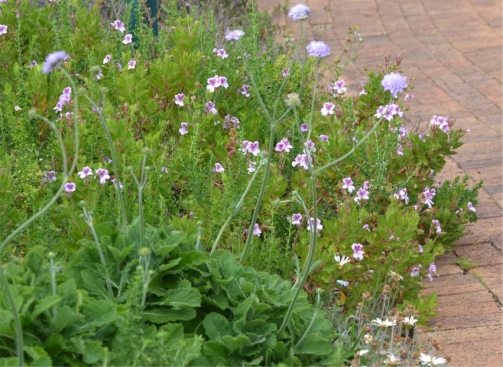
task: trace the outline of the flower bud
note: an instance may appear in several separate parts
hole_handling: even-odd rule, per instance
[[[300,97],[299,96],[297,93],[292,93],[287,95],[287,99],[285,100],[288,107],[297,107],[301,105]]]
[[[51,252],[48,253],[47,256],[49,259],[53,259],[57,256],[56,255],[55,253],[51,251]]]
[[[139,252],[140,256],[146,256],[150,255],[150,249],[146,247],[142,247],[144,248],[141,248]]]

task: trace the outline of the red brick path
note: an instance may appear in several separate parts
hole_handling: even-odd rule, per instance
[[[416,98],[407,102],[410,110],[407,114],[410,120],[428,122],[434,114],[456,119],[456,126],[471,130],[463,139],[464,145],[458,149],[458,154],[450,158],[445,169],[438,177],[439,181],[469,174],[472,183],[483,180],[485,184],[480,192],[477,210],[479,221],[469,227],[465,236],[455,244],[453,251],[436,260],[440,277],[426,284],[427,292],[438,292],[438,314],[431,324],[441,323],[441,327],[423,336],[440,340],[442,348],[438,355],[452,357],[451,366],[502,366],[502,180],[502,2],[498,0],[302,0],[311,7],[312,14],[308,21],[308,40],[324,40],[336,54],[342,49],[347,28],[357,24],[364,46],[357,51],[358,59],[344,70],[342,76],[350,90],[356,91],[361,79],[365,81],[364,66],[375,70],[377,64],[383,64],[384,56],[390,54],[393,60],[399,53],[404,59],[401,66],[415,87],[412,92]],[[259,8],[270,12],[282,6],[288,9],[283,0],[257,0]],[[299,27],[286,16],[283,10],[272,17],[277,24],[285,25],[295,33]],[[465,272],[452,262],[459,257],[470,258],[480,266]]]

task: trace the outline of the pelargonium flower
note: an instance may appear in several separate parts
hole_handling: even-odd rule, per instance
[[[8,26],[6,25],[1,25],[0,23],[0,35],[7,34]]]
[[[225,171],[225,170],[221,164],[219,163],[215,163],[214,168],[211,170],[216,173],[220,173],[224,171]]]
[[[416,97],[413,95],[406,94],[404,98],[404,101],[406,101],[410,99],[414,99]]]
[[[181,124],[181,128],[179,129],[179,133],[182,135],[184,135],[188,133],[187,126],[188,128],[188,123],[186,122],[182,122]]]
[[[303,132],[307,132],[309,129],[309,125],[307,123],[303,123],[302,125],[301,123],[300,130]]]
[[[467,205],[468,209],[469,210],[475,212],[476,212],[476,209],[470,201]]]
[[[214,48],[213,51],[213,52],[217,57],[221,57],[223,59],[228,58],[228,54],[226,53],[225,49],[222,48],[218,49]]]
[[[50,171],[46,171],[44,172],[45,176],[42,180],[44,182],[51,182],[55,180],[56,180],[56,172],[52,170]]]
[[[408,86],[406,80],[407,78],[396,72],[392,72],[384,76],[381,84],[384,90],[388,91],[392,94],[395,99],[398,93],[402,93]]]
[[[298,165],[306,170],[308,170],[307,158],[306,154],[301,154],[297,155],[294,161],[293,163],[292,161],[292,166],[294,167]]]
[[[126,34],[123,41],[121,42],[124,44],[130,44],[132,41],[132,35],[130,34]]]
[[[424,204],[427,204],[430,209],[434,203],[432,200],[436,193],[434,188],[430,189],[429,187],[426,187],[423,192],[424,200]]]
[[[347,189],[349,193],[352,193],[355,189],[354,185],[353,187],[353,182],[351,178],[349,177],[343,179],[343,184],[342,188],[345,189]]]
[[[242,85],[239,89],[238,87],[237,93],[243,95],[248,98],[250,95],[249,91],[250,89],[250,85],[244,84],[246,85]]]
[[[223,86],[224,88],[228,88],[229,84],[228,86],[227,78],[223,76],[220,76],[219,79],[220,86]]]
[[[362,228],[370,232],[371,231],[369,225],[367,224],[365,224]]]
[[[256,222],[254,225],[253,231],[253,235],[258,236],[260,236],[262,232],[258,224]]]
[[[184,106],[183,98],[185,97],[183,93],[179,93],[181,94],[176,94],[174,100],[176,105],[180,106]]]
[[[286,151],[284,152],[289,152],[293,147],[290,143],[286,137],[276,144],[275,150],[279,152]]]
[[[329,140],[329,136],[322,134],[319,136],[319,139],[322,141],[328,142]]]
[[[70,193],[74,192],[76,189],[76,184],[72,182],[67,182],[64,186],[64,191]]]
[[[433,219],[432,221],[433,225],[437,226],[436,227],[436,231],[437,233],[441,233],[442,231],[439,220]]]
[[[56,51],[56,52],[49,54],[46,58],[45,62],[43,66],[42,72],[46,74],[52,72],[55,68],[59,66],[61,62],[65,60],[69,56],[66,52],[62,51]]]
[[[128,69],[135,69],[136,61],[137,60],[130,60],[128,63]]]
[[[287,68],[285,69],[283,69],[282,72],[282,76],[285,77],[289,75],[289,69]]]
[[[314,218],[311,217],[309,220],[309,222],[307,228],[310,232],[311,231],[313,230],[310,228],[314,227]],[[323,228],[323,224],[322,226],[321,221],[318,217],[316,220],[316,229],[318,230],[322,230]]]
[[[226,31],[225,38],[225,40],[229,41],[232,40],[238,40],[245,34],[244,31],[240,30],[234,30],[230,31],[228,28]]]
[[[349,281],[340,280],[336,280],[336,284],[337,283],[345,287],[348,287],[350,283]]]
[[[291,224],[293,225],[300,226],[303,218],[301,213],[296,213],[294,214],[293,214],[290,220]]]
[[[429,266],[428,273],[428,277],[430,280],[431,282],[433,279],[433,274],[437,274],[438,277],[438,275],[436,269],[436,265],[432,262]]]
[[[255,172],[256,168],[255,166],[256,166],[255,162],[250,162],[248,168],[247,167],[248,174],[252,174],[250,173]]]
[[[37,65],[38,65],[37,61],[33,60],[32,62],[31,60],[29,67],[31,68]]]
[[[398,147],[396,151],[396,154],[403,156],[404,154],[402,150],[403,148],[402,144],[397,143],[399,144],[397,144]]]
[[[112,183],[116,189],[121,189],[121,191],[124,187],[124,186],[119,180],[118,182],[115,178],[111,180]]]
[[[104,155],[102,159],[103,163],[108,164],[112,163],[112,159],[106,155]]]
[[[421,265],[420,264],[416,267],[413,267],[411,272],[410,275],[412,277],[420,276],[419,275],[419,273]]]
[[[122,33],[126,32],[125,31],[125,28],[124,23],[119,20],[115,20],[114,22],[110,23],[111,26]]]
[[[301,21],[307,19],[311,14],[310,9],[307,5],[300,3],[296,5],[292,7],[291,7],[288,15],[295,21]]]
[[[97,175],[98,174],[100,182],[102,185],[106,183],[106,181],[110,179],[110,177],[109,173],[107,169],[100,169],[102,168],[96,170]]]
[[[379,107],[376,112],[375,117],[380,118],[381,118],[383,115],[386,120],[390,121],[395,117],[393,116],[397,115],[401,117],[403,116],[403,113],[397,104],[393,104],[388,105]]]
[[[353,257],[356,259],[363,260],[364,256],[363,245],[362,245],[358,243],[353,243],[352,247],[354,254],[353,252]]]
[[[83,168],[82,171],[78,172],[78,176],[82,179],[83,179],[91,175],[92,175],[93,170],[89,167],[88,168],[87,166]]]
[[[321,41],[313,41],[306,47],[307,53],[308,51],[309,56],[313,57],[320,58],[326,57],[330,55],[330,47],[325,43]]]
[[[347,87],[346,89],[345,84],[344,80],[338,80],[328,87],[329,91],[329,92],[333,92],[334,90],[339,94],[343,94],[347,91]]]
[[[441,130],[446,133],[450,131],[449,118],[448,120],[448,117],[437,116],[435,114],[430,122],[431,125],[438,126],[440,129]]]
[[[212,101],[208,101],[206,104],[205,113],[211,112],[214,115],[218,113],[218,112],[215,107],[215,105]]]
[[[109,54],[108,54],[104,57],[103,61],[103,65],[104,64],[108,63],[111,59],[111,55]]]
[[[328,114],[332,115],[334,114],[334,110],[335,106],[333,103],[327,102],[325,104],[324,102],[323,108],[319,111],[321,112],[323,116],[326,116]]]
[[[221,86],[220,82],[220,78],[217,74],[213,77],[208,79],[207,82],[208,84],[206,89],[213,93],[215,90],[216,89]]]
[[[259,146],[259,142],[257,141],[253,142],[250,142],[248,149],[248,150],[253,156],[257,156],[260,152]]]
[[[164,166],[161,168],[161,172],[166,173],[167,175],[168,172],[168,168]]]
[[[420,244],[419,243],[418,248],[419,252],[422,254],[424,250],[422,245]]]
[[[394,197],[397,199],[405,201],[405,204],[408,204],[409,200],[408,194],[406,188],[405,188],[398,190],[398,192],[394,193]]]

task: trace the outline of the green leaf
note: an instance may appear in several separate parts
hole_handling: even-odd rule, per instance
[[[42,313],[51,308],[60,302],[62,298],[60,295],[50,295],[41,300],[36,306],[32,315],[34,319]]]
[[[231,328],[229,322],[223,315],[216,313],[212,312],[206,316],[203,322],[203,326],[205,330],[207,336],[211,339],[217,340],[227,335],[231,335]]]
[[[172,306],[176,310],[186,307],[199,307],[201,303],[201,296],[198,290],[194,288],[179,288],[175,289],[171,289],[167,291],[164,298],[164,302],[168,305]]]
[[[105,288],[105,282],[103,278],[97,273],[87,269],[85,269],[80,272],[82,280],[87,289],[90,293],[94,294],[103,298],[108,298],[108,293]]]
[[[153,308],[155,309],[147,310],[141,314],[149,321],[156,323],[164,323],[174,321],[187,321],[192,319],[196,317],[196,311],[191,308],[185,308],[176,310],[172,309],[160,308]]]
[[[222,342],[225,346],[230,352],[241,352],[245,346],[249,344],[249,339],[247,336],[243,335],[239,335],[234,337],[229,335],[227,335],[222,338]]]
[[[181,258],[177,258],[170,261],[170,262],[164,265],[159,266],[159,271],[165,271],[170,269],[178,265],[182,259]]]
[[[226,295],[220,294],[214,294],[207,297],[203,295],[202,299],[204,304],[212,305],[217,307],[221,309],[221,310],[225,310],[229,308],[229,303],[227,297],[224,296]]]
[[[223,344],[218,342],[209,341],[203,344],[203,353],[206,357],[212,364],[212,366],[229,366],[230,364],[228,360],[228,350]]]
[[[117,313],[115,307],[114,303],[106,300],[98,300],[92,302],[82,309],[86,317],[86,322],[80,327],[80,331],[86,331],[109,324],[113,323],[116,318]]]
[[[19,362],[17,358],[13,357],[8,357],[10,358],[0,358],[0,367],[8,367],[17,366]]]
[[[55,329],[58,332],[62,331],[67,326],[72,324],[81,318],[68,306],[63,306],[58,308],[56,315],[53,319],[52,322]]]
[[[309,334],[302,342],[302,343],[294,348],[295,352],[301,354],[325,355],[329,354],[333,351],[333,347],[331,343],[325,338],[317,334]]]
[[[39,366],[41,367],[52,366],[52,361],[45,350],[41,347],[39,346],[26,346],[25,345],[24,350],[33,360],[30,366]]]

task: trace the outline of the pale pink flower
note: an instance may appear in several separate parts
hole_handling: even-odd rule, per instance
[[[322,115],[325,116],[328,114],[333,115],[334,113],[335,106],[333,103],[327,102],[325,103],[324,103],[323,107],[321,110]]]
[[[182,122],[181,124],[181,128],[179,129],[179,133],[182,135],[184,135],[188,133],[187,126],[188,128],[188,123],[186,122]]]
[[[108,54],[104,57],[103,61],[103,65],[104,64],[108,63],[111,59],[111,55]]]
[[[70,193],[74,192],[76,189],[76,184],[72,182],[67,182],[64,186],[64,191]]]
[[[125,31],[125,28],[124,23],[119,20],[115,20],[114,22],[110,23],[114,28],[122,33],[126,32]]]
[[[310,228],[314,227],[314,218],[311,217],[309,220],[309,222],[307,228],[310,232],[311,231],[313,230]],[[322,226],[321,221],[318,217],[316,220],[317,224],[316,225],[316,230],[322,230],[323,228],[323,224]]]
[[[255,222],[253,230],[253,234],[260,237],[260,236],[262,232],[258,224],[256,223]]]
[[[352,248],[354,253],[353,254],[354,259],[363,260],[364,256],[363,245],[362,245],[358,243],[353,243]]]
[[[303,218],[301,214],[300,213],[296,213],[294,214],[293,214],[290,220],[291,224],[293,225],[300,226]]]
[[[342,188],[348,190],[349,193],[352,193],[355,189],[354,185],[353,187],[353,182],[351,178],[349,177],[343,179],[343,184]]]
[[[78,176],[82,179],[83,179],[91,175],[92,175],[93,171],[91,168],[86,166],[86,167],[83,168],[82,171],[78,172]]]
[[[124,44],[130,44],[132,41],[132,35],[130,34],[126,34],[123,41],[121,42]]]
[[[212,170],[213,172],[218,173],[224,172],[225,170],[221,164],[219,163],[215,163],[215,165],[213,169]]]

